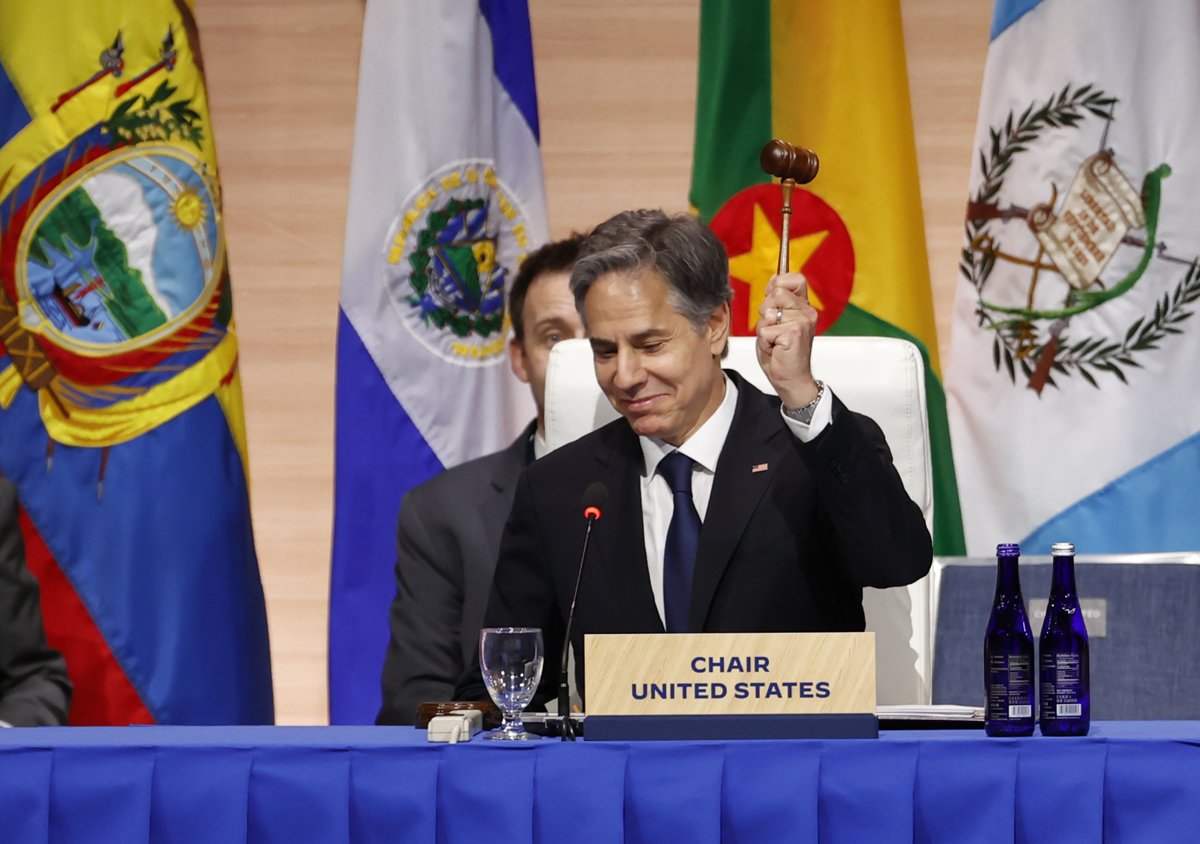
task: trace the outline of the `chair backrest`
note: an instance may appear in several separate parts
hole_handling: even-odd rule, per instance
[[[929,437],[925,398],[923,362],[918,348],[908,341],[890,338],[821,336],[813,342],[813,370],[849,408],[871,417],[883,430],[905,489],[921,510],[928,526],[932,529],[933,507]],[[877,633],[878,699],[881,704],[930,702],[931,624],[928,577],[907,587],[863,591],[867,628]],[[591,349],[586,339],[557,343],[550,357],[545,390],[546,437],[549,448],[559,447],[618,417],[601,392],[595,378]],[[724,367],[738,372],[761,390],[775,392],[757,362],[753,337],[733,337]]]
[[[1076,558],[1076,583],[1089,633],[1092,719],[1097,720],[1200,719],[1200,612],[1200,553],[1111,555]],[[983,706],[983,641],[995,589],[995,561],[991,559],[937,558],[932,582],[936,623],[933,681],[933,702]],[[1051,580],[1050,557],[1024,557],[1020,564],[1021,586],[1037,645]]]

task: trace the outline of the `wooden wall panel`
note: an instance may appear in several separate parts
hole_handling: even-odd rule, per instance
[[[910,89],[935,312],[943,371],[949,350],[950,325],[967,196],[970,161],[991,17],[990,0],[902,0]]]
[[[601,3],[590,0],[530,0],[542,133],[542,145],[552,237],[587,229],[619,211],[642,207],[686,211],[693,133],[699,6],[695,0],[611,0]]]
[[[247,421],[256,541],[268,607],[278,723],[326,723],[325,672],[329,558],[331,527],[334,359],[338,295],[363,6],[355,0],[198,0],[196,11],[203,46],[222,184]]]
[[[323,723],[326,719],[325,669],[333,458],[333,385],[335,328],[363,7],[362,0],[196,0],[220,160],[249,430],[255,525],[272,635],[278,722]],[[618,210],[637,206],[685,210],[693,132],[698,0],[530,0],[538,75],[543,151],[552,234],[588,227]],[[932,276],[943,355],[946,351],[971,144],[991,7],[989,0],[902,0]]]

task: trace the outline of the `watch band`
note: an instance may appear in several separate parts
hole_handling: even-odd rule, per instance
[[[824,381],[819,380],[815,380],[818,390],[817,396],[807,404],[799,408],[793,409],[784,408],[784,414],[788,417],[804,424],[810,424],[813,416],[817,407],[824,395],[825,389]]]

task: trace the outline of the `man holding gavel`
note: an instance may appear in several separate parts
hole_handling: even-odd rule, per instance
[[[584,521],[576,510],[581,491],[596,481],[608,489],[608,505],[593,531],[571,638],[578,656],[586,633],[856,631],[864,629],[861,588],[905,585],[925,575],[932,561],[931,541],[919,509],[907,496],[877,424],[845,407],[811,372],[810,356],[816,321],[801,274],[775,276],[759,313],[757,358],[779,397],[767,396],[721,364],[730,329],[728,265],[723,247],[709,229],[691,217],[636,210],[616,215],[590,234],[571,276],[571,288],[593,350],[597,381],[622,418],[551,454],[523,472],[505,530],[485,626],[539,626],[546,632],[545,690],[558,685],[555,662],[578,569]],[[459,695],[483,696],[477,672],[464,678]]]

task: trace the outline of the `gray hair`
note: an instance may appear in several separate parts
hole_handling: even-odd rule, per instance
[[[733,292],[729,283],[728,260],[724,247],[714,233],[706,226],[687,214],[668,215],[659,210],[633,210],[619,213],[596,227],[588,237],[571,273],[570,286],[578,312],[583,316],[585,298],[593,283],[601,277],[614,272],[632,273],[642,270],[653,270],[663,277],[669,288],[669,301],[676,311],[686,317],[698,331],[703,329],[714,311],[731,301]]]

